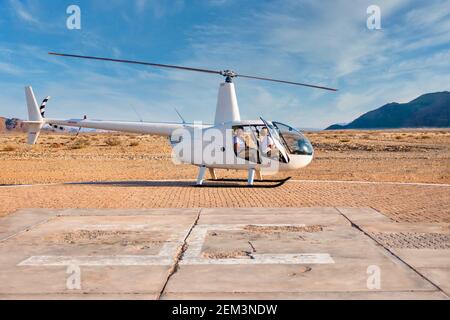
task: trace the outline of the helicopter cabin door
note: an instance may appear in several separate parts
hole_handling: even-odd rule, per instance
[[[289,161],[289,157],[287,152],[284,146],[281,142],[280,136],[279,135],[277,131],[272,124],[270,124],[265,120],[262,118],[260,118],[268,129],[270,137],[272,138],[276,147],[279,151],[283,162],[288,163]]]

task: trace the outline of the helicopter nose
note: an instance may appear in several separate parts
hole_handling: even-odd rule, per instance
[[[309,155],[302,155],[296,154],[294,155],[290,155],[289,157],[290,161],[289,162],[289,166],[291,170],[295,170],[303,168],[308,166],[312,161],[314,156],[313,154]]]

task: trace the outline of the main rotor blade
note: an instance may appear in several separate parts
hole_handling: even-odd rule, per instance
[[[181,70],[199,72],[214,74],[221,74],[221,72],[219,71],[204,69],[185,67],[181,66],[161,64],[145,62],[128,60],[117,59],[88,56],[78,55],[59,53],[49,52],[50,56],[51,55],[66,57],[96,60],[114,62],[133,64],[143,65],[164,68],[179,69]]]
[[[267,78],[252,76],[237,74],[236,77],[246,78],[259,80],[275,82],[280,83],[295,85],[313,88],[326,90],[330,91],[334,91],[334,92],[338,91],[337,89],[326,87],[308,84],[295,82],[287,81],[283,80],[279,80]]]
[[[220,71],[205,69],[180,66],[154,63],[138,61],[117,59],[89,56],[69,54],[49,52],[50,55],[75,58],[95,60],[133,64],[149,66],[182,70],[186,71],[190,71],[221,75],[227,77],[238,77],[259,80],[288,84],[320,89],[332,91],[338,91],[337,89],[296,82],[266,78],[254,76],[235,74],[234,72],[226,70],[227,71]]]

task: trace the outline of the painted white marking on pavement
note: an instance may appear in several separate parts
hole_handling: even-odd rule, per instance
[[[19,263],[18,266],[67,266],[71,265],[84,266],[160,266],[171,265],[173,258],[181,244],[182,244],[188,230],[183,230],[175,234],[170,235],[168,241],[166,241],[157,255],[129,255],[107,256],[33,256]],[[146,225],[136,225],[141,227]],[[107,226],[105,225],[95,225],[98,226]]]
[[[71,265],[84,266],[160,266],[170,265],[172,261],[172,257],[152,256],[144,256],[130,255],[128,256],[33,256],[19,263],[18,266],[67,266]],[[334,264],[335,262],[328,253],[312,253],[310,254],[254,254],[252,259],[248,258],[215,259],[192,257],[181,260],[180,265],[217,265],[258,264]]]
[[[197,225],[192,231],[190,236],[187,241],[188,245],[188,248],[184,254],[184,258],[191,258],[200,257],[203,245],[208,231],[241,231],[251,224],[214,224],[215,225]],[[305,227],[305,224],[252,224],[250,225],[258,227],[285,227],[289,226],[300,227]]]
[[[241,231],[250,224],[217,224],[213,225],[197,225],[192,231],[187,241],[188,247],[179,264],[186,265],[225,265],[248,264],[332,264],[336,263],[328,253],[302,253],[280,254],[259,254],[255,253],[242,258],[219,259],[207,258],[201,256],[202,250],[208,231]],[[70,265],[87,266],[143,266],[170,265],[176,252],[182,243],[186,235],[186,230],[184,230],[170,236],[170,240],[163,245],[158,255],[133,255],[109,256],[33,256],[19,263],[18,266],[66,266]],[[304,227],[306,224],[252,224],[252,226],[263,227]]]
[[[187,258],[195,258],[200,256],[201,254],[202,249],[208,230],[207,225],[206,227],[202,225],[197,225],[192,231],[189,238],[187,240],[188,247],[183,256],[183,257],[182,261]]]
[[[172,261],[171,257],[128,255],[130,256],[33,256],[19,263],[18,266],[67,266],[71,265],[84,266],[145,266],[166,265],[170,265]]]
[[[334,264],[335,262],[329,254],[325,253],[313,253],[309,254],[252,254],[251,257],[218,259],[204,258],[191,258],[191,257],[181,260],[180,265],[234,265],[243,264],[249,265],[258,264],[275,264],[273,265],[282,264]]]
[[[180,263],[182,265],[226,265],[249,264],[334,264],[335,262],[328,253],[317,253],[309,254],[305,253],[285,254],[251,254],[251,256],[240,258],[215,259],[202,257],[201,253],[208,231],[241,231],[250,224],[217,224],[215,225],[197,225],[187,240],[188,247]],[[305,224],[252,224],[252,226],[261,227],[305,227]]]

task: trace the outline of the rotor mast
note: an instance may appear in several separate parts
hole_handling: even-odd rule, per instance
[[[227,75],[223,75],[226,76],[225,82],[220,84],[219,90],[214,124],[217,125],[222,124],[228,122],[234,122],[241,121],[241,117],[236,95],[235,88],[234,84],[232,80],[233,76]]]

